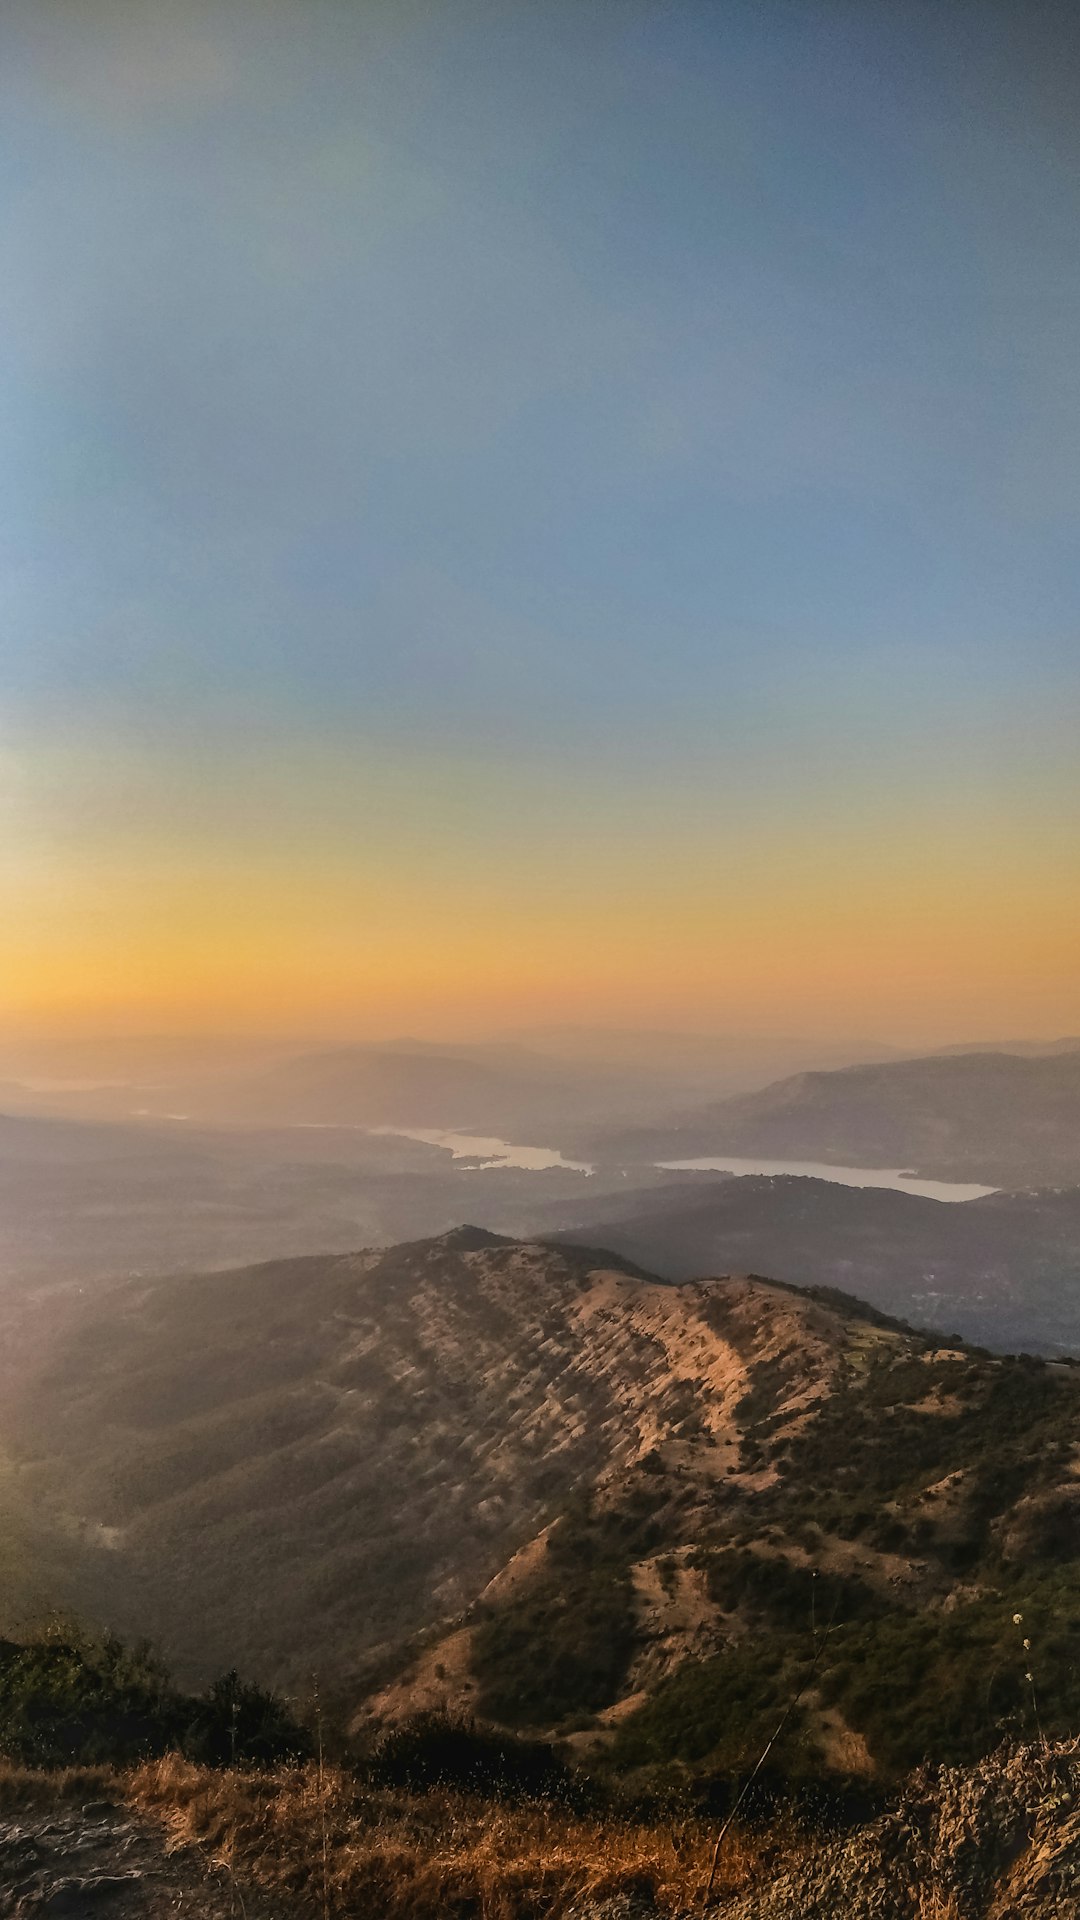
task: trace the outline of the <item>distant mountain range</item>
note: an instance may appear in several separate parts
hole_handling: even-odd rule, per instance
[[[345,1047],[255,1060],[226,1054],[215,1073],[202,1052],[186,1076],[178,1052],[148,1055],[159,1075],[139,1080],[32,1079],[0,1084],[0,1111],[24,1115],[154,1122],[178,1116],[193,1125],[249,1129],[402,1127],[457,1130],[559,1149],[570,1158],[620,1167],[713,1155],[912,1168],[937,1177],[1008,1187],[1080,1184],[1080,1047],[1074,1041],[1016,1043],[1017,1051],[952,1049],[929,1057],[836,1065],[819,1051],[815,1068],[777,1079],[770,1069],[799,1059],[800,1043],[704,1039],[675,1035],[595,1035],[536,1035],[537,1044],[441,1045],[416,1041]],[[135,1067],[141,1058],[128,1050],[123,1059]]]
[[[270,1085],[280,1098],[291,1090],[307,1097],[324,1089],[337,1099],[352,1089],[366,1105],[362,1116],[377,1124],[395,1117],[414,1124],[460,1124],[477,1101],[538,1088],[547,1093],[569,1083],[585,1094],[591,1111],[598,1090],[648,1094],[654,1106],[668,1096],[715,1098],[751,1089],[800,1070],[829,1068],[900,1055],[898,1050],[870,1039],[812,1040],[791,1036],[706,1034],[572,1027],[531,1029],[478,1042],[438,1042],[403,1036],[392,1040],[311,1045],[287,1040],[194,1035],[0,1044],[0,1087],[75,1118],[80,1112],[121,1114],[132,1089],[160,1097],[170,1090],[205,1098],[212,1082],[250,1101],[252,1090]],[[443,1105],[380,1111],[380,1101],[397,1102],[399,1093],[428,1103],[455,1096],[451,1111]],[[493,1126],[493,1110],[471,1115],[483,1129]]]
[[[720,1154],[916,1170],[929,1176],[1012,1187],[1080,1184],[1080,1049],[1070,1044],[1059,1051],[1027,1055],[963,1052],[797,1075],[762,1089],[686,1112],[675,1125],[613,1131],[592,1141],[593,1153],[621,1163],[681,1160]]]
[[[605,1750],[614,1765],[745,1768],[794,1695],[776,1761],[857,1774],[899,1772],[921,1757],[962,1758],[1024,1728],[1032,1713],[1015,1613],[1037,1637],[1042,1713],[1051,1732],[1080,1712],[1075,1570],[1080,1553],[1080,1368],[944,1348],[845,1295],[737,1275],[666,1284],[609,1251],[511,1241],[470,1228],[385,1251],[295,1261],[25,1300],[0,1350],[0,1617],[50,1599],[128,1633],[149,1631],[187,1675],[233,1662],[302,1696],[313,1684],[362,1722],[440,1703]]]
[[[393,1125],[500,1133],[526,1126],[530,1140],[577,1113],[591,1115],[647,1109],[656,1098],[656,1078],[607,1066],[586,1068],[514,1047],[447,1048],[411,1042],[407,1047],[350,1047],[303,1055],[273,1065],[248,1079],[199,1090],[197,1111],[204,1117],[254,1124]]]
[[[513,1136],[541,1144],[558,1131],[584,1123],[612,1123],[616,1118],[645,1119],[673,1110],[699,1082],[673,1065],[561,1057],[515,1045],[451,1046],[414,1042],[342,1047],[251,1061],[226,1054],[217,1073],[202,1058],[185,1074],[182,1057],[150,1056],[158,1072],[98,1078],[14,1077],[0,1084],[0,1108],[12,1113],[123,1121],[139,1116],[156,1119],[175,1113],[198,1123],[256,1128],[299,1126],[453,1128]]]

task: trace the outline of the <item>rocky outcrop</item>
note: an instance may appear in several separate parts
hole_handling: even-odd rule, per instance
[[[137,1816],[127,1807],[105,1801],[80,1804],[47,1798],[36,1804],[8,1810],[0,1819],[0,1920],[100,1920],[166,1920],[166,1916],[187,1912],[204,1920],[232,1920],[241,1909],[249,1920],[283,1920],[283,1909],[261,1890],[245,1885],[241,1897],[230,1874],[195,1848],[168,1849],[161,1825]]]
[[[916,1775],[895,1806],[875,1822],[831,1846],[807,1864],[780,1874],[767,1888],[714,1909],[716,1920],[875,1920],[1073,1920],[1080,1911],[1080,1741],[1001,1750],[974,1767],[926,1770]]]

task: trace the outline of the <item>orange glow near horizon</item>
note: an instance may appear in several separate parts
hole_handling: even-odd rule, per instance
[[[1079,1026],[1080,929],[1066,846],[1045,845],[1034,861],[1023,835],[948,833],[906,812],[901,826],[806,805],[798,823],[736,820],[717,797],[699,793],[692,827],[647,795],[624,803],[624,818],[582,793],[559,819],[539,823],[526,802],[516,823],[495,820],[496,795],[470,795],[450,815],[401,817],[386,803],[377,830],[360,831],[370,793],[307,849],[272,819],[263,834],[202,821],[170,834],[138,807],[126,824],[100,822],[43,836],[36,858],[8,877],[11,912],[0,975],[0,1023],[8,1032],[337,1032],[355,1035],[481,1033],[542,1022],[758,1032],[865,1033],[909,1043],[1000,1034],[1051,1037]]]
[[[96,739],[41,730],[0,752],[0,878],[8,908],[0,967],[0,1032],[192,1032],[467,1035],[544,1023],[862,1037],[918,1045],[993,1036],[1052,1038],[1080,1029],[1080,883],[1075,776],[1066,736],[1039,740],[1038,758],[979,773],[883,755],[797,768],[702,755],[651,767],[617,755],[578,760],[389,743],[360,752],[348,741],[284,731],[163,741],[157,751],[118,732]]]

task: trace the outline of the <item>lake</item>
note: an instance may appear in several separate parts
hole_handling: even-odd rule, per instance
[[[656,1163],[664,1171],[722,1172],[740,1176],[798,1176],[858,1187],[884,1188],[946,1202],[964,1202],[987,1196],[996,1191],[993,1187],[972,1183],[958,1183],[924,1179],[902,1169],[852,1167],[823,1163],[780,1160],[762,1160],[732,1156],[708,1156],[673,1162]]]
[[[545,1147],[517,1145],[497,1137],[481,1136],[453,1130],[408,1128],[385,1126],[367,1130],[375,1134],[404,1138],[449,1150],[454,1159],[478,1159],[486,1167],[505,1167],[537,1171],[558,1169],[578,1172],[587,1176],[593,1172],[592,1166],[567,1160],[557,1150]]]
[[[902,1169],[848,1167],[828,1163],[742,1158],[735,1156],[712,1156],[656,1164],[660,1170],[678,1172],[721,1172],[739,1176],[789,1176],[806,1177],[850,1186],[885,1188],[946,1202],[964,1202],[991,1194],[997,1189],[979,1184],[926,1180]],[[366,1131],[408,1139],[448,1150],[456,1160],[467,1159],[481,1162],[484,1167],[503,1167],[535,1171],[558,1169],[588,1175],[594,1171],[593,1166],[568,1160],[555,1148],[515,1144],[496,1136],[483,1136],[459,1130],[384,1126]]]

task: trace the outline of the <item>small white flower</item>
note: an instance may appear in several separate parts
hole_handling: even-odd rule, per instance
[[[1021,1625],[1023,1621],[1023,1614],[1018,1612],[1013,1615],[1013,1623],[1017,1625]]]
[[[1031,1646],[1031,1642],[1029,1638],[1025,1638],[1022,1643],[1024,1650],[1030,1650]]]
[[[1026,1672],[1024,1677],[1029,1684],[1033,1682],[1033,1674],[1030,1672]]]

